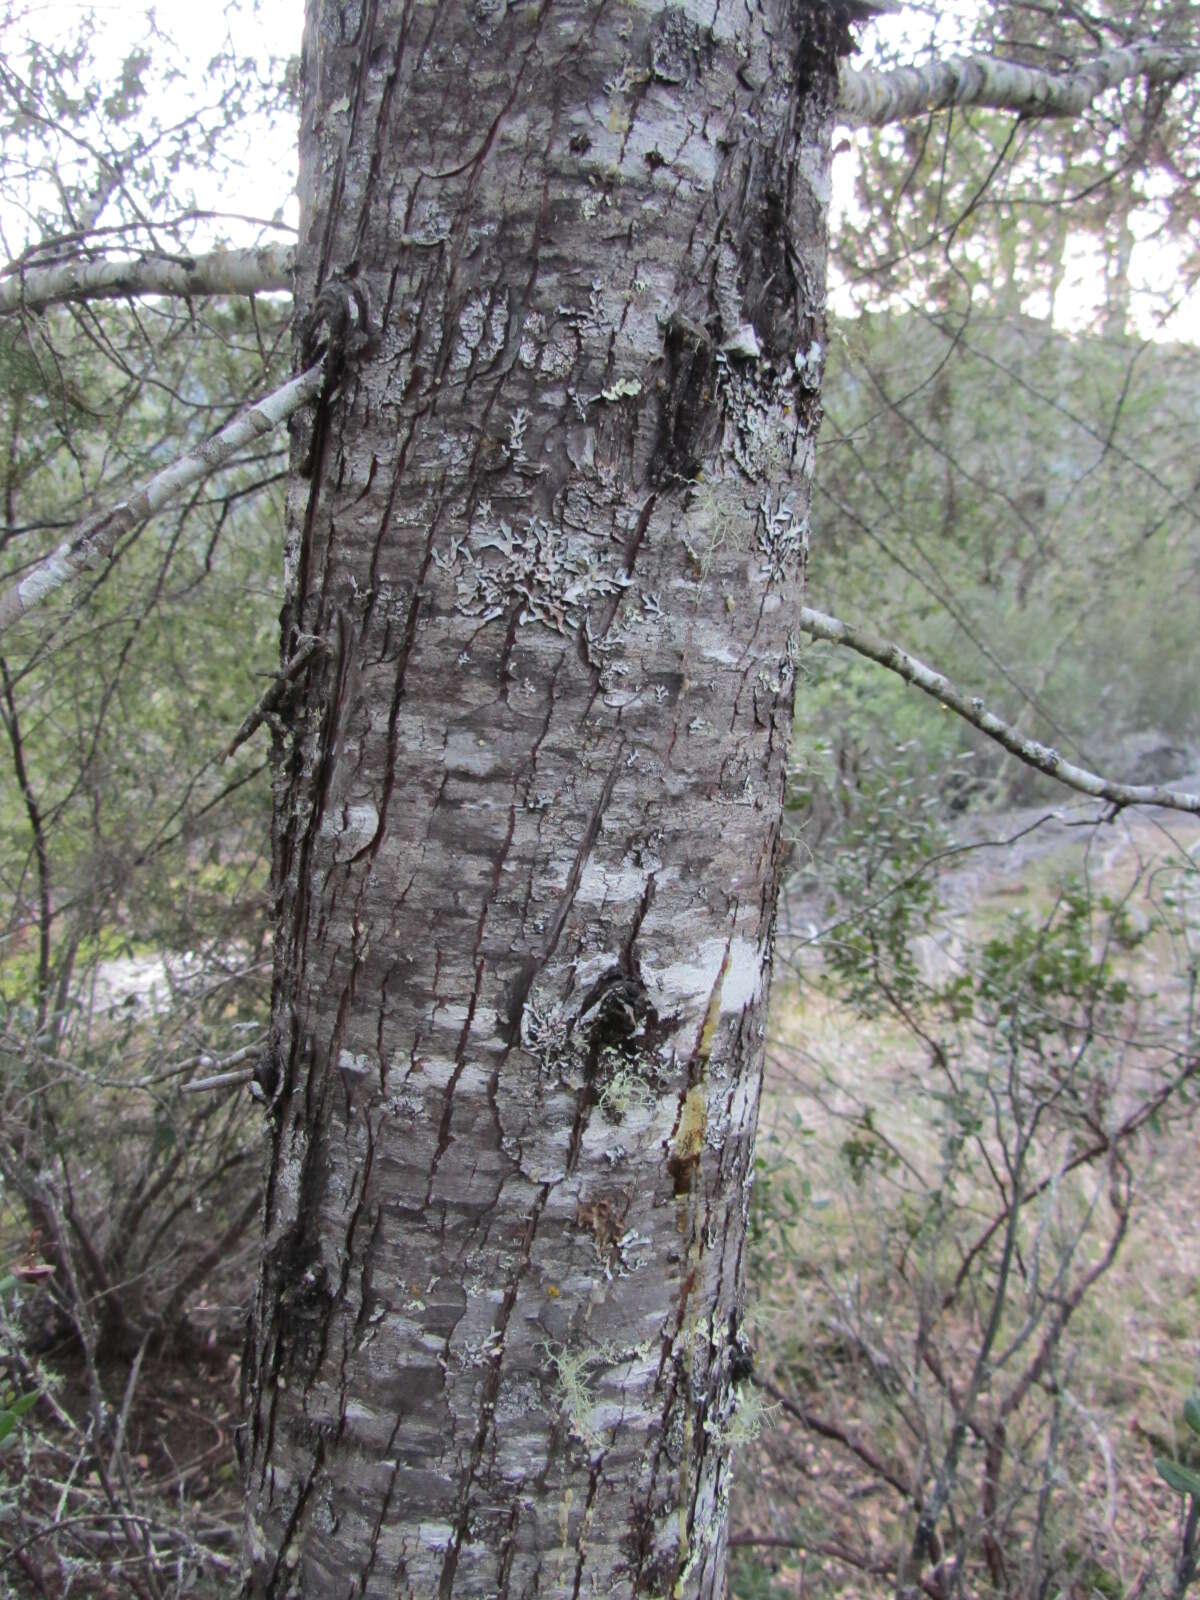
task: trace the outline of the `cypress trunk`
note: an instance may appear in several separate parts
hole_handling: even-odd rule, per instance
[[[668,6],[635,0],[309,0],[304,49],[297,299],[299,359],[328,347],[323,398],[293,431],[283,656],[321,640],[297,684],[276,774],[276,942],[265,1256],[247,1362],[248,1592],[258,1597],[723,1596],[731,1420],[749,1366],[742,1329],[744,1256],[793,702],[794,613],[802,594],[822,362],[830,117],[845,16],[815,0]]]

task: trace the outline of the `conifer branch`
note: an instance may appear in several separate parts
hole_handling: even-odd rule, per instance
[[[980,106],[1015,112],[1028,117],[1078,116],[1102,93],[1124,81],[1142,76],[1152,83],[1173,82],[1200,69],[1200,51],[1160,45],[1148,40],[1098,54],[1072,69],[1057,73],[983,55],[935,60],[922,67],[904,67],[884,72],[842,68],[839,87],[839,112],[849,123],[879,126],[954,106]]]
[[[224,294],[243,295],[292,289],[293,246],[271,243],[256,248],[221,250],[195,257],[144,256],[130,259],[77,259],[44,267],[11,265],[0,278],[0,314],[44,310],[49,304],[148,295],[165,295],[185,298]]]
[[[294,246],[277,243],[242,249],[224,249],[197,256],[144,256],[119,258],[79,258],[41,267],[15,262],[0,270],[0,316],[21,311],[39,313],[54,304],[157,295],[184,298],[226,295],[245,296],[269,292],[292,292]],[[433,249],[445,243],[445,237],[397,234],[394,241],[397,248]]]
[[[118,539],[159,510],[187,486],[222,465],[253,440],[275,429],[301,406],[318,396],[325,371],[320,362],[249,407],[218,433],[138,487],[116,505],[82,521],[55,550],[0,594],[0,633],[59,587],[110,557]]]
[[[1019,759],[1077,791],[1109,802],[1118,809],[1131,805],[1157,805],[1200,815],[1200,794],[1154,785],[1132,785],[1113,782],[1063,759],[1056,750],[1019,734],[1013,727],[986,709],[982,698],[966,695],[945,677],[890,641],[883,640],[825,613],[802,606],[797,626],[809,636],[847,647],[895,673],[960,716]]]

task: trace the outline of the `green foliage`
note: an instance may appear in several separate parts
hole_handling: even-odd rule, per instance
[[[1155,1465],[1160,1477],[1174,1490],[1179,1494],[1200,1501],[1200,1472],[1191,1469],[1172,1459],[1160,1456],[1155,1458]]]
[[[1200,1398],[1190,1395],[1181,1408],[1180,1419],[1183,1424],[1182,1435],[1172,1456],[1160,1455],[1155,1458],[1156,1469],[1165,1482],[1179,1494],[1200,1500]]]
[[[852,1133],[841,1142],[840,1152],[855,1185],[861,1188],[870,1172],[887,1173],[897,1165],[900,1157],[887,1140],[881,1136],[875,1124],[876,1112],[875,1107],[867,1106],[859,1113]]]
[[[1024,314],[1096,320],[1110,339],[1126,334],[1135,314],[1168,322],[1181,300],[1169,273],[1162,274],[1153,297],[1142,283],[1139,308],[1134,305],[1134,280],[1149,276],[1134,256],[1138,239],[1177,245],[1181,275],[1189,280],[1196,249],[1197,207],[1189,186],[1178,184],[1179,172],[1190,169],[1200,107],[1194,83],[1182,82],[1171,94],[1132,80],[1105,95],[1078,117],[1044,120],[978,108],[858,133],[855,196],[832,249],[848,296],[861,310],[905,300],[931,314],[966,314],[983,299],[1012,317]],[[1145,38],[1193,49],[1198,42],[1195,9],[1187,0],[1139,0],[1133,7],[1106,0],[1085,8],[996,0],[989,5],[949,5],[909,12],[898,26],[864,41],[881,64],[980,52],[1050,70],[1067,70],[1098,52]]]
[[[40,1396],[38,1389],[20,1392],[11,1385],[0,1383],[0,1446],[4,1445],[14,1433],[23,1417],[35,1406]],[[18,1280],[12,1275],[0,1276],[0,1299],[9,1294],[16,1288]]]
[[[1007,917],[1003,932],[985,941],[979,950],[976,992],[978,1010],[986,1025],[1007,1036],[1016,1045],[1033,1046],[1048,1033],[1057,1033],[1069,1042],[1085,1027],[1099,1025],[1110,1011],[1125,1004],[1130,995],[1129,981],[1114,970],[1115,955],[1137,949],[1150,930],[1134,928],[1127,908],[1107,896],[1095,896],[1078,880],[1066,881],[1048,917],[1036,920],[1021,911]],[[1093,954],[1101,919],[1104,941],[1101,955]],[[975,1008],[969,1006],[958,1015],[973,1015]],[[956,997],[964,993],[961,984],[955,990]]]
[[[287,111],[286,60],[237,50],[233,39],[243,28],[229,29],[205,62],[206,91],[199,94],[187,43],[177,43],[152,11],[128,16],[118,34],[104,13],[81,5],[53,31],[45,28],[37,10],[6,0],[0,12],[5,42],[0,128],[6,158],[0,166],[0,197],[6,212],[6,249],[16,254],[24,241],[13,235],[15,218],[24,218],[33,244],[65,240],[76,247],[97,224],[121,225],[126,247],[139,236],[158,251],[180,242],[178,233],[197,221],[194,191],[202,173],[227,183],[247,156],[242,146],[246,118],[256,118],[259,137]],[[122,38],[125,55],[109,67],[113,38]]]
[[[14,1431],[21,1418],[35,1405],[39,1397],[36,1390],[18,1396],[9,1391],[0,1388],[0,1446],[4,1443]]]
[[[221,754],[277,663],[285,436],[266,440],[197,485],[178,508],[129,533],[107,565],[9,631],[0,676],[0,1008],[0,1172],[56,1271],[46,1317],[125,1354],[153,1326],[183,1330],[212,1273],[236,1268],[253,1201],[258,1133],[240,1094],[188,1099],[181,1086],[231,1057],[240,1066],[261,1034],[267,1005],[269,790],[262,734],[225,763]],[[271,297],[230,302],[109,302],[0,319],[0,565],[6,582],[48,552],[81,517],[110,503],[200,441],[291,370],[290,308]],[[23,13],[7,9],[0,202],[29,225],[28,264],[143,246],[185,256],[201,222],[187,198],[199,162],[214,179],[231,171],[243,114],[281,110],[274,68],[222,52],[209,62],[202,98],[190,103],[181,57],[151,17],[110,73],[97,67],[99,21],[86,10],[55,44],[27,31]],[[86,1311],[67,1315],[69,1268]],[[0,1250],[19,1246],[10,1204]]]
[[[796,1245],[796,1233],[814,1204],[811,1185],[796,1169],[796,1157],[803,1141],[811,1136],[798,1114],[793,1114],[785,1128],[773,1128],[758,1140],[755,1158],[755,1176],[748,1222],[748,1242],[752,1254],[768,1246],[773,1249],[781,1245],[790,1252]]]
[[[876,1014],[881,984],[897,1004],[912,1000],[920,986],[915,941],[928,933],[937,907],[935,881],[927,869],[945,841],[935,817],[937,798],[925,778],[923,753],[911,744],[898,746],[888,766],[868,760],[857,770],[854,800],[837,838],[828,889],[841,914],[825,943],[827,960],[842,982],[848,1002],[863,1016]]]
[[[1179,1450],[1178,1456],[1157,1456],[1154,1465],[1160,1477],[1174,1491],[1183,1498],[1186,1509],[1183,1517],[1182,1534],[1171,1593],[1171,1600],[1180,1600],[1200,1575],[1200,1471],[1197,1464],[1200,1457],[1200,1401],[1193,1395],[1184,1402],[1181,1414],[1188,1448]],[[1177,1457],[1184,1456],[1191,1459],[1182,1460]]]
[[[270,450],[205,483],[178,512],[134,533],[83,591],[57,597],[6,640],[0,746],[11,780],[0,789],[0,1092],[10,1184],[29,1189],[17,1168],[47,1172],[69,1193],[81,1250],[80,1277],[97,1300],[102,1328],[121,1343],[159,1315],[182,1316],[175,1292],[245,1204],[227,1177],[250,1159],[256,1140],[235,1102],[187,1100],[178,1093],[186,1078],[244,1046],[262,1026],[266,1003],[265,928],[269,795],[261,738],[223,766],[221,750],[258,697],[276,652],[281,512]],[[82,502],[70,472],[84,470],[83,494],[103,500],[163,463],[165,427],[202,431],[264,381],[258,339],[218,309],[163,330],[151,353],[165,394],[104,352],[134,348],[146,332],[139,316],[117,306],[96,309],[86,338],[71,316],[50,314],[21,329],[17,352],[36,367],[26,406],[11,393],[3,430],[15,468],[8,512],[32,530],[15,542],[24,563],[28,541],[61,538],[53,523]],[[90,403],[35,406],[33,384],[51,398],[59,362]],[[272,327],[281,366],[280,322],[264,307],[257,334]]]
[[[729,1573],[730,1595],[736,1600],[789,1600],[794,1591],[790,1582],[777,1581],[775,1573],[762,1557],[752,1550],[738,1549],[731,1554]]]
[[[14,633],[7,745],[20,737],[30,790],[48,829],[50,889],[55,906],[56,958],[75,963],[123,938],[139,945],[193,950],[212,911],[235,882],[247,911],[247,847],[260,857],[265,830],[266,783],[254,773],[262,758],[250,749],[226,770],[217,763],[221,748],[261,691],[260,673],[274,656],[280,506],[273,485],[253,500],[244,491],[270,477],[269,457],[235,467],[217,484],[205,485],[178,514],[129,538],[112,566],[79,594],[63,596]],[[106,467],[87,494],[111,499],[117,482],[142,476],[162,463],[164,424],[185,433],[236,404],[237,392],[271,379],[253,370],[258,358],[216,311],[206,317],[211,349],[182,331],[153,353],[161,384],[196,400],[174,408],[132,376],[113,372],[65,317],[44,317],[41,329],[20,333],[43,395],[54,395],[47,345],[99,409],[34,416],[15,399],[4,437],[15,442],[18,514],[25,523],[46,527],[70,516],[79,492],[62,470],[65,461],[96,460]],[[30,818],[26,796],[11,783],[0,800],[0,857],[12,867],[3,886],[18,908],[30,901]],[[137,342],[137,323],[121,308],[101,308],[94,319],[112,348]],[[10,994],[29,955],[24,941],[8,942],[0,981]],[[123,422],[115,432],[106,419],[111,409]]]
[[[34,1552],[37,1592],[99,1592],[102,1560],[76,1542],[77,1524],[126,1530],[128,1547],[117,1555],[122,1593],[210,1593],[209,1576],[228,1572],[202,1518],[150,1485],[121,1431],[139,1426],[138,1376],[170,1354],[223,1358],[239,1337],[257,1213],[261,1124],[244,1087],[187,1096],[188,1082],[231,1067],[248,1078],[262,1041],[269,986],[268,869],[270,799],[263,734],[224,762],[221,755],[277,664],[285,436],[280,433],[196,484],[181,505],[128,533],[106,565],[8,631],[0,666],[0,1086],[0,1261],[34,1254],[39,1272],[3,1326],[0,1477],[9,1542]],[[204,188],[230,205],[250,112],[259,115],[251,159],[260,161],[268,123],[291,115],[279,64],[234,49],[251,12],[229,13],[201,80],[152,15],[111,20],[85,8],[48,33],[35,13],[6,5],[0,81],[0,194],[7,250],[26,266],[144,253],[182,258],[220,243],[231,220],[195,199]],[[274,297],[187,303],[166,298],[65,307],[0,319],[0,584],[24,573],[84,517],[108,507],[291,373],[290,305]],[[75,1379],[59,1395],[30,1351],[53,1339]],[[278,234],[238,219],[243,244]],[[96,1460],[95,1478],[61,1463]],[[127,41],[111,68],[112,39]]]

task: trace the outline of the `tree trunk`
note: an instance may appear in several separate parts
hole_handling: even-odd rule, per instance
[[[794,618],[802,592],[823,351],[828,134],[846,13],[812,0],[663,7],[638,0],[310,0],[304,48],[297,312],[323,307],[329,343],[325,397],[293,437],[284,657],[315,635],[325,643],[301,679],[276,782],[277,929],[266,1250],[248,1363],[248,1592],[261,1596],[718,1596],[724,1594],[730,1420],[747,1367],[741,1327],[744,1255],[793,695]]]

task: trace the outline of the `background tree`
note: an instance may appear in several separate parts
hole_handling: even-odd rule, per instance
[[[834,347],[817,503],[821,604],[865,626],[903,631],[900,615],[919,619],[923,642],[936,662],[980,695],[1002,691],[1018,725],[1085,763],[1161,780],[1186,770],[1194,744],[1187,640],[1175,632],[1174,597],[1194,582],[1194,494],[1171,417],[1191,414],[1192,346],[1163,339],[1186,300],[1194,217],[1170,175],[1185,172],[1195,141],[1195,86],[1142,83],[1066,119],[1014,118],[971,105],[860,134],[855,196],[832,234],[835,274],[858,315]],[[1050,68],[1151,35],[1194,43],[1189,8],[1039,8],[1019,5],[909,13],[905,28],[933,55],[975,47]],[[912,716],[897,685],[890,694],[869,671],[844,658],[817,667],[830,704],[829,739],[852,766],[872,719],[881,731]],[[1001,796],[1029,797],[1032,778],[948,723],[938,736],[951,751],[975,750],[975,780]],[[1137,326],[1129,308],[1136,283]]]
[[[197,1373],[220,1368],[240,1326],[259,1207],[260,1133],[236,1098],[181,1094],[194,1079],[250,1071],[263,1037],[270,962],[265,894],[269,801],[263,751],[247,748],[222,765],[221,752],[255,698],[277,633],[282,441],[268,439],[199,479],[170,514],[126,529],[106,567],[87,573],[79,592],[49,607],[0,668],[4,930],[0,972],[5,1260],[20,1281],[4,1291],[4,1312],[26,1317],[3,1337],[5,1375],[43,1388],[42,1350],[64,1382],[8,1443],[4,1580],[55,1593],[81,1565],[106,1562],[124,1592],[159,1593],[171,1560],[229,1577],[231,1542],[194,1501],[181,1516],[177,1493],[210,1475],[230,1441],[220,1412],[198,1429],[161,1379],[144,1386],[148,1363],[172,1355]],[[22,271],[87,271],[115,255],[179,273],[196,241],[259,232],[244,219],[214,216],[192,190],[237,173],[248,120],[290,115],[281,73],[229,46],[213,59],[200,103],[181,97],[185,58],[151,21],[123,60],[106,63],[105,33],[86,12],[69,43],[48,44],[43,12],[4,15],[2,222],[12,272],[3,279],[3,549],[8,572],[25,572],[79,519],[225,421],[288,372],[287,307],[267,299],[87,299],[37,310],[20,294]],[[177,1505],[141,1485],[173,1486]],[[265,241],[288,236],[263,223]]]

